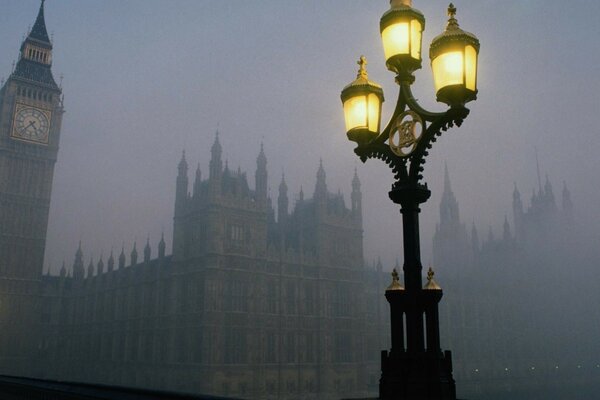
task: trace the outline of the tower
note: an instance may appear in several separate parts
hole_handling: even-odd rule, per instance
[[[0,90],[0,203],[6,212],[0,213],[0,296],[4,310],[13,310],[13,313],[0,313],[0,326],[11,328],[0,331],[0,372],[19,374],[28,371],[29,358],[33,356],[37,343],[36,333],[37,314],[36,294],[42,273],[53,173],[58,151],[61,123],[63,111],[60,88],[56,83],[51,72],[53,47],[47,32],[44,14],[44,1],[42,1],[33,27],[21,45],[19,59],[13,72]],[[19,288],[14,287],[15,281],[19,281]],[[12,295],[19,292],[20,296]]]
[[[255,174],[256,198],[257,202],[261,205],[265,205],[267,198],[267,161],[262,143],[261,142],[261,147],[260,152],[257,158],[257,168]]]
[[[352,182],[351,203],[351,208],[352,212],[357,219],[362,222],[362,202],[361,185],[360,181],[358,177],[356,167],[354,175]]]

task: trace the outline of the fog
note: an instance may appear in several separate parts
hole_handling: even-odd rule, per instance
[[[207,177],[210,148],[217,130],[229,168],[245,171],[253,178],[261,141],[268,160],[270,196],[276,204],[277,187],[284,172],[292,206],[301,188],[312,197],[319,160],[323,160],[330,192],[342,191],[348,205],[354,168],[362,181],[365,261],[369,265],[379,257],[387,271],[402,257],[401,222],[398,208],[387,198],[393,174],[376,159],[363,165],[353,153],[353,144],[346,139],[339,93],[356,75],[358,56],[367,56],[369,77],[383,86],[386,97],[383,120],[391,115],[397,93],[393,74],[386,70],[379,33],[379,18],[389,5],[386,0],[212,1],[105,0],[101,1],[47,1],[46,22],[54,40],[53,73],[62,83],[66,111],[55,172],[44,266],[56,275],[64,261],[69,269],[80,240],[87,261],[138,245],[138,251],[149,237],[153,254],[163,231],[170,254],[177,165],[184,149],[192,175],[197,163]],[[433,147],[425,167],[425,177],[433,196],[421,209],[421,237],[424,264],[435,263],[431,242],[440,219],[439,207],[444,183],[444,164],[448,166],[454,195],[459,203],[461,220],[469,230],[475,225],[482,240],[492,231],[495,237],[502,237],[505,215],[514,233],[512,194],[515,183],[527,208],[533,190],[538,190],[537,155],[542,184],[549,178],[559,206],[564,181],[568,185],[574,206],[574,232],[562,254],[572,255],[551,283],[562,287],[561,296],[581,296],[576,302],[557,303],[548,313],[567,316],[574,306],[587,311],[597,300],[600,227],[600,187],[598,183],[600,137],[596,119],[600,111],[600,55],[598,51],[600,2],[588,0],[570,2],[459,0],[457,17],[462,28],[477,35],[481,43],[478,100],[468,105],[472,112],[461,128],[448,130]],[[8,77],[27,27],[33,23],[39,0],[3,0],[0,16],[0,76]],[[423,43],[424,61],[432,38],[445,28],[446,2],[415,0],[414,5],[428,18]],[[436,103],[429,64],[425,60],[423,69],[416,74],[415,95],[428,109],[442,110],[444,105]],[[593,343],[582,331],[598,332],[598,314],[580,315],[570,320],[578,333],[563,340]],[[535,286],[536,275],[527,275]],[[544,275],[542,262],[537,273]]]

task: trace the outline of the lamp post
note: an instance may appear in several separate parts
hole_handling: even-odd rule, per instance
[[[399,86],[399,95],[395,109],[387,126],[380,133],[381,106],[384,100],[382,87],[368,79],[365,56],[360,56],[358,78],[343,89],[341,94],[348,138],[357,143],[355,152],[363,162],[370,158],[380,158],[392,169],[395,181],[389,193],[390,200],[400,205],[403,222],[404,286],[400,283],[398,272],[394,270],[391,284],[386,291],[386,298],[390,304],[391,316],[392,344],[390,351],[383,351],[379,399],[411,399],[419,400],[456,399],[455,383],[452,374],[451,352],[440,349],[438,307],[443,292],[433,279],[433,271],[429,268],[426,285],[422,284],[422,266],[420,258],[419,219],[420,205],[428,200],[431,193],[422,181],[425,159],[431,146],[442,132],[455,125],[459,127],[470,112],[464,104],[477,98],[477,60],[480,46],[477,37],[460,29],[456,17],[456,9],[452,3],[448,8],[449,19],[445,31],[433,39],[429,49],[437,100],[450,106],[444,113],[429,112],[418,104],[411,91],[411,86],[415,80],[413,73],[422,67],[421,46],[425,22],[423,14],[412,7],[412,0],[390,0],[390,9],[381,17],[380,28],[387,68],[396,75],[395,81]]]

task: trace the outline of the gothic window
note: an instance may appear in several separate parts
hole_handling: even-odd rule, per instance
[[[276,314],[277,312],[277,292],[275,284],[275,282],[270,282],[267,286],[266,308],[266,312],[272,314]]]
[[[350,317],[350,298],[348,289],[339,284],[334,287],[333,300],[333,312],[335,317]]]
[[[295,314],[296,312],[296,288],[294,282],[288,282],[286,286],[286,309],[287,313],[291,314]]]
[[[229,281],[225,283],[225,291],[224,295],[225,305],[225,311],[242,312],[248,312],[248,290],[247,286],[244,282],[238,281]]]
[[[193,360],[196,363],[200,363],[202,360],[202,330],[196,330],[192,338],[192,342]]]
[[[246,331],[238,328],[226,329],[224,341],[224,364],[239,364],[246,363]]]
[[[276,334],[273,332],[267,332],[265,339],[265,363],[275,363],[277,359],[276,354]]]
[[[352,362],[352,346],[351,337],[349,333],[343,332],[339,332],[335,334],[335,341],[334,345],[335,347],[334,352],[335,362]]]
[[[310,315],[314,314],[315,310],[314,303],[314,288],[312,284],[313,283],[306,283],[304,288],[305,294],[304,298],[305,304],[305,313],[309,315]]]
[[[293,332],[288,332],[286,336],[286,343],[285,347],[286,353],[286,362],[288,363],[292,363],[296,362],[296,340],[295,333]]]

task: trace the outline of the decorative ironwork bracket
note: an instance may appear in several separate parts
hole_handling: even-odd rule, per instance
[[[375,138],[369,142],[360,145],[354,150],[363,163],[372,158],[381,159],[391,168],[396,181],[392,187],[409,186],[418,187],[423,176],[425,158],[432,145],[442,133],[455,125],[460,126],[469,113],[468,109],[463,106],[449,108],[446,112],[436,113],[428,111],[421,107],[413,96],[410,85],[413,81],[399,78],[397,80],[400,86],[399,97],[393,114],[385,129]],[[422,134],[418,137],[414,136],[415,123],[422,123]],[[400,136],[398,144],[392,143],[392,139],[396,133]],[[403,155],[399,150],[402,146],[411,148]],[[409,114],[413,118],[411,122],[402,121]],[[395,132],[401,128],[405,132]]]

